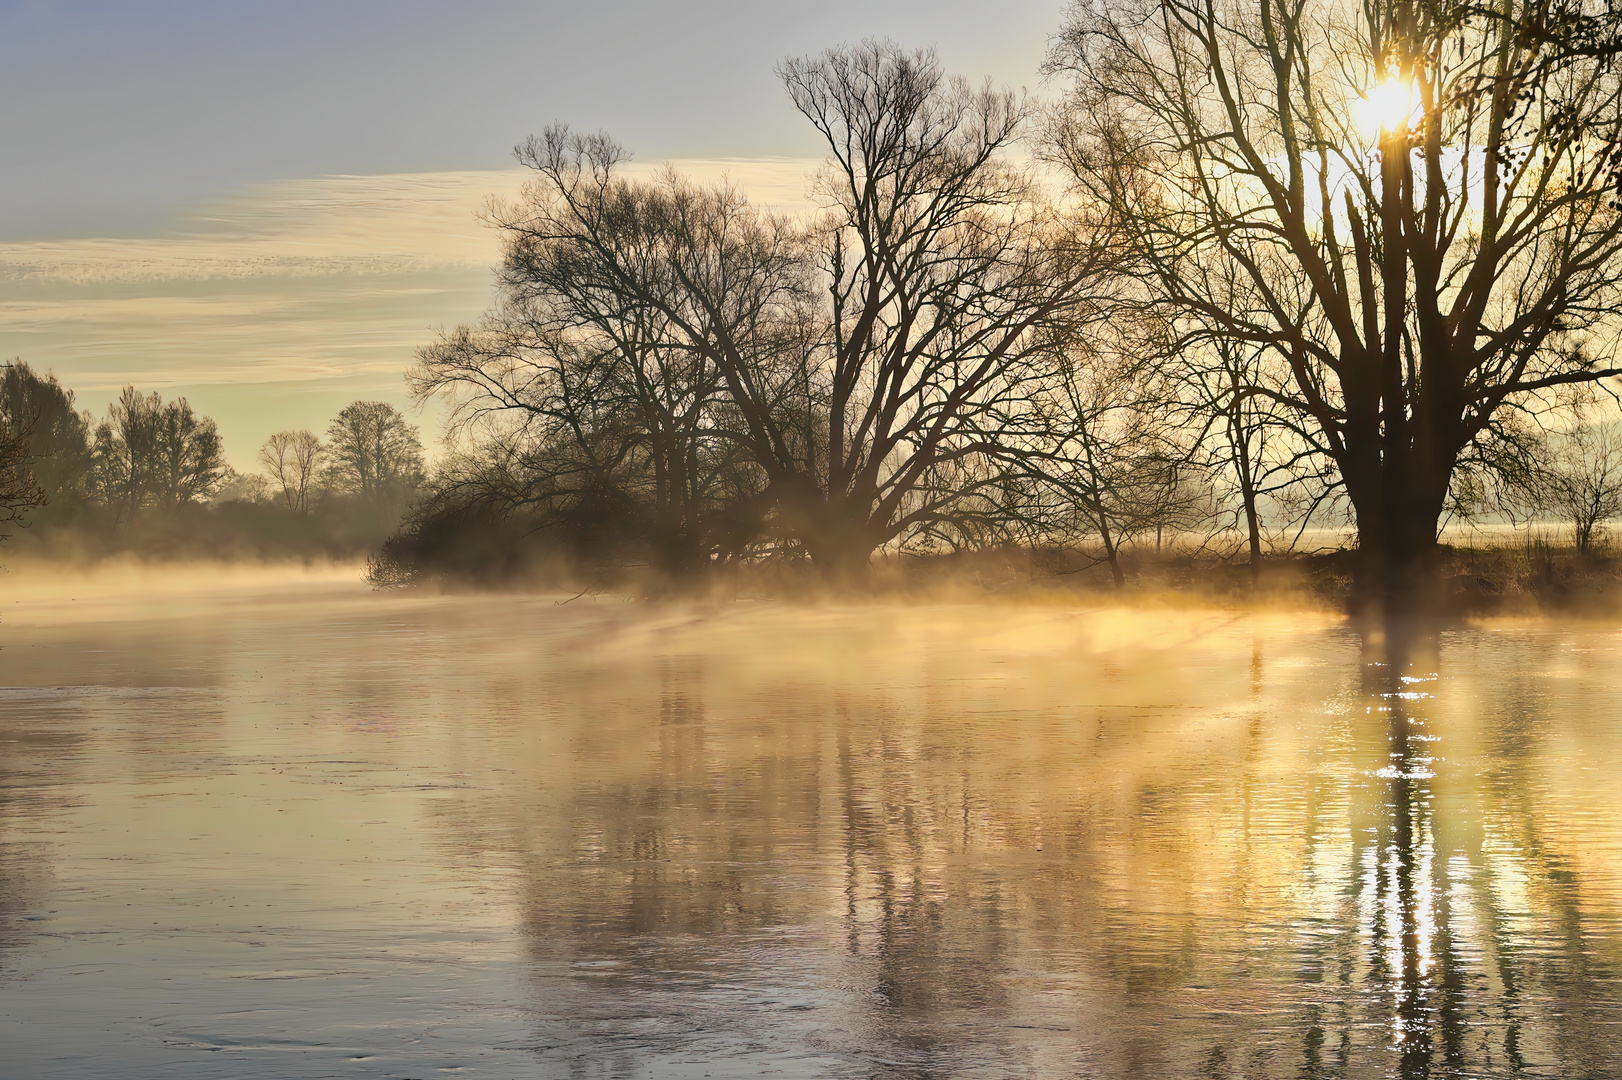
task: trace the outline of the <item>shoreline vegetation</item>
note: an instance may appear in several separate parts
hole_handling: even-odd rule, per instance
[[[553,561],[540,561],[494,582],[450,575],[426,576],[410,582],[379,575],[377,559],[369,560],[365,578],[374,588],[451,592],[530,591],[652,599],[706,598],[713,599],[837,600],[950,599],[1047,603],[1075,602],[1164,606],[1216,606],[1241,610],[1275,608],[1356,614],[1356,549],[1265,557],[1257,564],[1187,553],[1122,552],[1120,561],[1126,580],[1119,584],[1098,551],[1004,548],[947,554],[878,556],[861,579],[831,582],[805,561],[718,567],[707,574],[672,580],[651,567],[619,566],[588,571]],[[1517,545],[1439,548],[1423,613],[1446,618],[1564,616],[1603,618],[1622,613],[1622,558],[1605,549],[1582,551],[1533,533]]]
[[[187,406],[128,388],[102,422],[75,410],[73,392],[15,360],[0,369],[0,424],[30,434],[7,469],[17,506],[1,527],[0,572],[15,579],[94,575],[106,581],[164,576],[180,568],[205,569],[208,581],[235,573],[333,573],[375,589],[425,593],[507,592],[687,599],[932,598],[1262,607],[1355,612],[1359,563],[1355,532],[1345,526],[1282,537],[1314,550],[1267,549],[1236,530],[1214,499],[1120,511],[1113,543],[988,544],[954,551],[890,547],[834,575],[789,535],[673,568],[660,552],[660,524],[642,518],[635,488],[620,491],[612,507],[558,497],[530,509],[458,487],[455,461],[429,474],[415,431],[388,405],[356,401],[332,421],[325,442],[308,431],[277,433],[259,451],[263,473],[242,475],[226,467],[215,423]],[[1606,520],[1464,523],[1454,543],[1436,546],[1425,609],[1443,616],[1608,615],[1622,610],[1622,557],[1612,551]]]
[[[1264,556],[1258,565],[1191,550],[1121,551],[1119,562],[1127,580],[1119,585],[1098,550],[1001,548],[932,555],[880,554],[860,578],[833,582],[805,560],[719,565],[675,580],[649,564],[621,562],[591,566],[571,562],[555,551],[534,549],[526,560],[507,555],[500,574],[443,572],[402,577],[381,567],[375,549],[340,530],[322,535],[318,524],[306,533],[239,531],[230,546],[219,541],[257,517],[252,507],[226,503],[152,526],[120,543],[63,529],[41,536],[26,528],[0,551],[0,577],[11,578],[11,595],[23,581],[42,586],[63,576],[168,591],[177,572],[210,583],[314,578],[399,595],[517,594],[555,597],[560,604],[584,597],[646,601],[941,602],[1115,605],[1314,611],[1353,615],[1358,552],[1352,548]],[[1615,617],[1622,613],[1622,555],[1597,543],[1585,551],[1535,529],[1491,546],[1441,545],[1431,573],[1434,585],[1424,613],[1444,618]]]
[[[954,551],[882,550],[861,567],[832,574],[801,546],[764,544],[672,569],[658,550],[658,528],[638,521],[635,491],[621,492],[617,509],[558,498],[532,512],[457,488],[454,464],[430,476],[413,429],[387,405],[357,401],[332,422],[325,443],[310,432],[278,432],[258,454],[264,473],[241,475],[226,467],[212,419],[195,416],[186,403],[128,389],[101,423],[73,408],[73,391],[15,361],[5,366],[0,420],[32,419],[26,466],[11,466],[13,486],[31,497],[6,524],[0,572],[33,579],[69,574],[129,583],[189,568],[218,583],[235,574],[331,574],[372,588],[425,594],[495,592],[660,599],[921,600],[1117,603],[1356,612],[1360,558],[1351,528],[1325,528],[1296,541],[1312,551],[1253,549],[1206,493],[1202,514],[1189,503],[1118,514],[1114,544],[993,544]],[[1438,544],[1428,570],[1424,611],[1445,617],[1608,616],[1622,610],[1622,557],[1613,552],[1604,518],[1584,522],[1528,521],[1465,525],[1455,543]]]

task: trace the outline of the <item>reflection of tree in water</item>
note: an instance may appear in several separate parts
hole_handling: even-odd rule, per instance
[[[642,744],[625,745],[615,721],[588,711],[574,737],[580,755],[605,763],[571,776],[566,831],[528,851],[530,883],[524,909],[541,969],[567,967],[574,987],[569,1021],[548,1030],[549,1044],[592,1055],[616,1046],[618,1063],[672,1053],[767,1054],[795,1042],[800,1052],[855,1066],[849,1053],[872,1054],[917,1076],[951,1073],[968,1052],[989,1068],[999,1057],[992,1030],[1005,1014],[993,972],[1000,966],[1002,883],[988,879],[980,896],[944,881],[937,843],[943,823],[972,812],[913,776],[917,747],[904,727],[877,716],[861,735],[794,724],[708,715],[702,664],[680,659],[660,661],[656,690],[641,707],[650,733]],[[807,948],[806,927],[839,928],[843,956]],[[975,1017],[982,1046],[968,1046],[946,1034],[952,1016]],[[601,704],[611,712],[628,706],[623,690]],[[559,875],[559,851],[580,872]]]
[[[1497,1060],[1507,1068],[1569,1076],[1612,1076],[1622,1072],[1622,1049],[1614,1040],[1622,994],[1622,940],[1618,939],[1619,897],[1604,886],[1617,880],[1615,865],[1595,866],[1597,883],[1584,881],[1584,856],[1603,830],[1617,828],[1613,805],[1599,818],[1584,808],[1576,759],[1560,746],[1596,720],[1604,741],[1597,749],[1603,764],[1615,759],[1615,702],[1561,699],[1548,692],[1559,658],[1559,637],[1547,630],[1540,637],[1521,640],[1510,657],[1490,649],[1482,664],[1497,676],[1481,685],[1485,713],[1496,721],[1487,733],[1479,782],[1479,824],[1472,834],[1454,841],[1469,872],[1477,980],[1468,990],[1491,1000]]]
[[[1423,703],[1437,679],[1436,639],[1407,626],[1388,626],[1382,651],[1371,643],[1363,665],[1365,694],[1387,718],[1388,763],[1375,774],[1384,781],[1380,819],[1374,830],[1375,841],[1359,862],[1367,868],[1357,887],[1372,896],[1364,908],[1371,913],[1370,972],[1374,984],[1388,986],[1393,1012],[1391,1031],[1403,1078],[1427,1076],[1440,1048],[1443,1063],[1450,1068],[1464,1067],[1462,977],[1455,967],[1446,877],[1436,859],[1435,806],[1430,784],[1435,764]]]
[[[65,721],[77,718],[77,710],[55,698],[53,691],[5,691],[0,699],[0,978],[8,970],[7,952],[30,939],[29,926],[24,921],[38,907],[50,869],[50,853],[44,841],[23,839],[37,819],[61,811],[55,788],[74,771],[73,762],[85,738]]]
[[[1616,1018],[1615,940],[1595,942],[1594,897],[1584,900],[1560,806],[1541,705],[1496,670],[1453,661],[1458,645],[1421,634],[1367,641],[1359,670],[1345,653],[1291,684],[1261,642],[1245,641],[1202,673],[1204,698],[1181,686],[1133,685],[1113,699],[1099,684],[1059,684],[1052,699],[995,709],[996,699],[934,700],[916,686],[744,678],[724,661],[677,658],[574,676],[564,708],[576,717],[549,746],[531,817],[506,829],[526,868],[524,915],[552,1011],[545,1042],[583,1060],[614,1049],[613,1069],[662,1055],[732,1056],[794,1045],[828,1074],[944,1075],[1055,1074],[1240,1077],[1608,1075],[1622,1050],[1603,1041],[1603,1020]],[[481,844],[499,846],[501,829],[484,820]],[[1321,715],[1341,686],[1339,712]]]
[[[1615,1023],[1616,968],[1595,961],[1575,880],[1544,833],[1560,784],[1533,774],[1544,758],[1524,733],[1547,726],[1536,699],[1522,694],[1505,707],[1477,709],[1490,779],[1481,793],[1461,789],[1457,774],[1439,790],[1437,747],[1459,746],[1471,733],[1448,729],[1466,717],[1434,715],[1435,692],[1450,675],[1442,670],[1440,634],[1421,626],[1390,626],[1365,638],[1362,688],[1370,715],[1384,718],[1386,761],[1374,772],[1367,805],[1352,811],[1353,875],[1347,886],[1356,910],[1355,933],[1326,937],[1336,955],[1315,956],[1317,969],[1340,971],[1339,1025],[1327,1025],[1323,1001],[1307,1004],[1300,1075],[1310,1077],[1355,1075],[1353,1048],[1357,1030],[1383,1015],[1395,1075],[1408,1080],[1434,1076],[1519,1075],[1610,1076],[1618,1065],[1618,1048],[1603,1036]],[[1530,911],[1512,911],[1502,877],[1521,877],[1547,913],[1545,928],[1529,927]],[[1517,871],[1503,865],[1505,855],[1525,860]],[[1354,1007],[1358,989],[1364,990],[1364,1008]],[[1492,673],[1513,684],[1515,673]],[[1357,954],[1367,962],[1360,977]]]

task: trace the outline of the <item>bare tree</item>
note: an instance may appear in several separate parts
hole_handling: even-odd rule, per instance
[[[94,432],[94,489],[103,502],[114,508],[116,520],[130,521],[141,509],[154,505],[172,508],[212,494],[225,472],[222,444],[213,419],[197,416],[184,397],[166,404],[157,392],[143,395],[129,385],[109,407],[106,417]]]
[[[520,148],[519,159],[538,174],[525,199],[496,217],[508,237],[507,288],[547,293],[601,326],[606,314],[637,308],[670,348],[700,358],[717,372],[736,415],[728,433],[763,473],[776,525],[824,567],[842,571],[864,566],[876,547],[943,520],[975,490],[933,488],[943,478],[990,486],[995,471],[951,464],[995,455],[1001,449],[994,419],[1028,391],[1027,356],[1048,321],[1073,317],[1107,267],[1090,230],[1061,230],[1026,171],[1006,158],[1026,111],[1018,96],[945,76],[933,55],[874,42],[786,63],[780,72],[794,103],[823,137],[831,154],[815,185],[822,212],[808,229],[753,210],[729,189],[701,189],[672,175],[652,184],[631,184],[616,173],[624,152],[604,137],[580,138],[557,126]]]
[[[159,394],[143,395],[128,385],[116,400],[109,405],[106,418],[95,429],[93,449],[94,456],[93,485],[96,494],[102,502],[113,509],[117,521],[131,521],[149,499],[154,483],[153,461],[157,435],[157,415],[162,406]]]
[[[356,401],[342,409],[328,427],[327,472],[334,489],[369,499],[400,495],[413,489],[423,481],[424,464],[418,431],[391,404],[375,401]]]
[[[1292,412],[1316,451],[1333,461],[1355,513],[1365,588],[1397,601],[1425,574],[1457,467],[1529,393],[1615,373],[1603,358],[1622,279],[1622,222],[1616,200],[1622,157],[1622,86],[1614,67],[1619,21],[1608,0],[1512,0],[1497,7],[1405,0],[1347,6],[1329,0],[1223,5],[1200,0],[1130,0],[1074,6],[1051,56],[1050,69],[1073,77],[1071,97],[1056,117],[1054,149],[1088,199],[1105,202],[1129,228],[1146,282],[1188,331],[1268,350],[1291,372],[1288,386],[1253,388]],[[1226,279],[1245,280],[1250,301],[1232,305]]]
[[[1599,536],[1602,526],[1622,513],[1622,440],[1613,423],[1602,426],[1584,426],[1564,434],[1544,470],[1543,485],[1545,506],[1561,514],[1572,529],[1575,545],[1580,552],[1587,553]]]
[[[311,511],[317,478],[326,451],[318,437],[308,430],[277,432],[269,437],[258,453],[258,458],[273,483],[280,489],[282,501],[291,512],[303,514]]]
[[[1332,463],[1316,450],[1313,439],[1299,430],[1296,416],[1278,402],[1291,376],[1270,350],[1227,338],[1202,336],[1197,340],[1172,344],[1165,352],[1165,374],[1173,409],[1187,430],[1191,457],[1209,471],[1221,489],[1215,497],[1228,521],[1242,533],[1252,574],[1259,572],[1266,537],[1290,548],[1319,508],[1338,493],[1339,480]]]
[[[171,508],[209,496],[215,491],[226,472],[222,442],[213,419],[195,413],[183,396],[160,407],[154,416],[152,475],[152,492],[158,501]]]
[[[1096,535],[1116,586],[1126,584],[1122,550],[1137,534],[1177,522],[1182,510],[1174,466],[1182,456],[1170,451],[1156,374],[1144,355],[1073,340],[1061,352],[1058,370],[1045,392],[1033,398],[1038,419],[1021,460],[1032,476],[1034,499],[1010,511],[1048,523],[1045,530],[1056,540]]]
[[[1622,430],[1615,407],[1609,400],[1586,397],[1567,403],[1556,411],[1558,425],[1537,434],[1522,459],[1524,467],[1509,474],[1512,497],[1531,513],[1560,520],[1570,527],[1576,550],[1587,554],[1602,537],[1605,524],[1622,514]]]

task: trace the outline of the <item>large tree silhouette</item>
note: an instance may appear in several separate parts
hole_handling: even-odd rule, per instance
[[[1056,116],[1054,148],[1087,198],[1107,203],[1129,227],[1144,278],[1191,342],[1203,336],[1267,350],[1290,370],[1288,383],[1252,387],[1293,412],[1317,449],[1334,462],[1355,515],[1365,589],[1393,598],[1409,595],[1428,567],[1460,459],[1487,457],[1508,410],[1530,407],[1542,390],[1613,376],[1614,313],[1622,277],[1622,221],[1616,205],[1622,158],[1622,89],[1614,66],[1619,22],[1612,0],[1509,0],[1499,5],[1391,0],[1345,5],[1326,0],[1127,0],[1074,6],[1051,55],[1051,70],[1071,78],[1069,99]]]
[[[820,211],[810,223],[793,222],[753,209],[731,188],[700,187],[672,174],[640,184],[622,176],[623,151],[606,137],[582,137],[556,126],[519,149],[519,159],[537,174],[524,199],[496,214],[508,246],[501,284],[507,303],[550,333],[613,337],[617,328],[634,323],[647,346],[683,359],[683,370],[712,374],[727,410],[710,412],[706,430],[739,446],[763,478],[771,530],[799,544],[817,564],[839,571],[864,566],[875,548],[923,526],[939,527],[997,480],[995,471],[973,465],[1007,450],[999,424],[1029,394],[1048,325],[1074,318],[1107,265],[1089,229],[1064,229],[1047,209],[1028,172],[1007,156],[1026,112],[1019,96],[946,76],[933,55],[873,42],[787,63],[779,71],[795,105],[825,140],[830,155],[813,184]]]

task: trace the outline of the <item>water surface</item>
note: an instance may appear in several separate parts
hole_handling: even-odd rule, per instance
[[[1369,640],[1331,616],[981,604],[660,606],[585,600],[379,597],[343,580],[310,579],[158,594],[153,584],[23,595],[0,618],[0,866],[0,1077],[63,1077],[1610,1077],[1622,1071],[1622,632],[1611,624],[1499,624]]]

